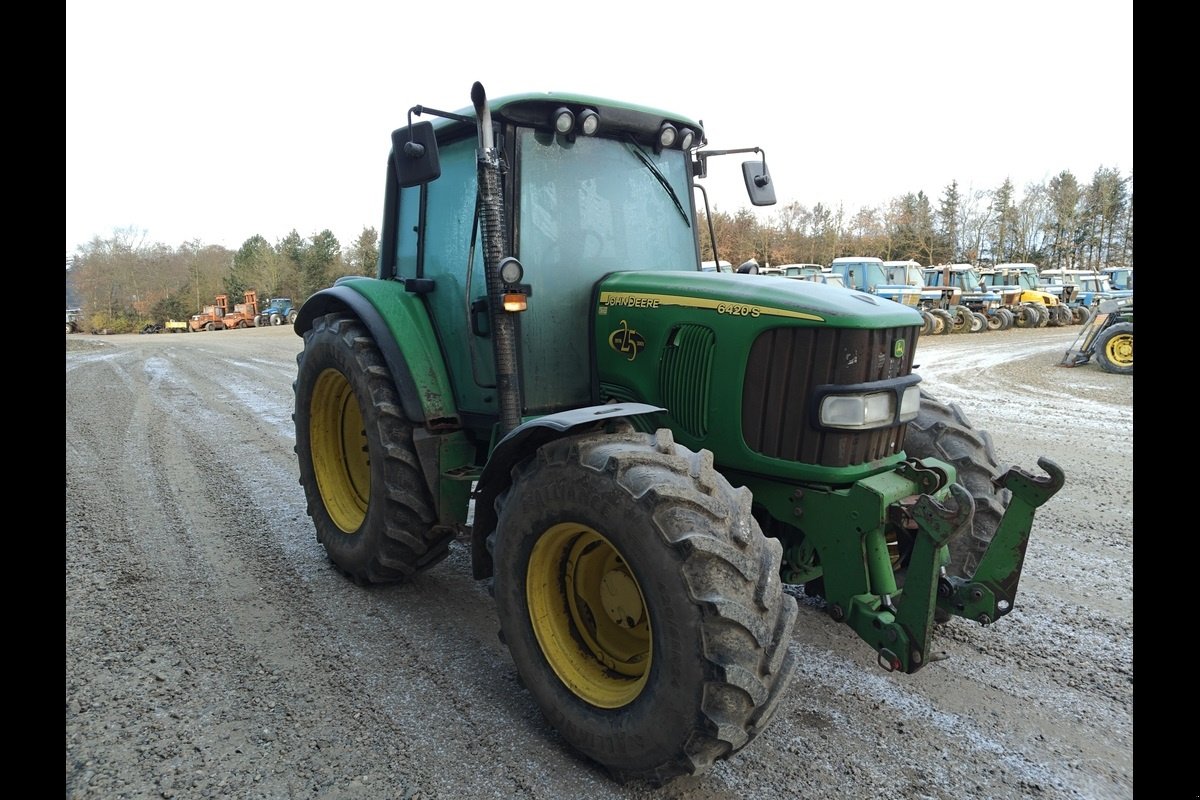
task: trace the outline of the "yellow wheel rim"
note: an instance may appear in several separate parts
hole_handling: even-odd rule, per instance
[[[1118,334],[1110,339],[1105,345],[1106,355],[1111,363],[1121,366],[1129,366],[1133,364],[1133,334]]]
[[[311,456],[315,475],[324,506],[334,524],[345,533],[356,533],[365,518],[370,494],[370,463],[366,435],[358,403],[350,384],[342,373],[328,368],[317,378],[311,399],[309,432]]]
[[[565,523],[548,528],[533,546],[526,575],[526,595],[532,627],[544,657],[564,685],[579,698],[599,708],[619,708],[634,700],[645,687],[651,663],[651,630],[641,588],[621,553],[603,536],[587,526]]]

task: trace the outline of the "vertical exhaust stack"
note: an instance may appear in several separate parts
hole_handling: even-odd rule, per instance
[[[472,86],[471,95],[478,123],[477,167],[489,320],[493,342],[500,421],[500,435],[504,436],[521,423],[522,402],[517,370],[515,317],[503,309],[504,284],[500,274],[500,263],[504,257],[507,239],[504,223],[504,212],[500,182],[499,154],[493,144],[492,125],[485,92],[481,83],[477,82]]]

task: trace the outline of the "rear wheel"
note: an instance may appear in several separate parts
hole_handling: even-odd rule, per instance
[[[335,566],[358,584],[396,583],[432,566],[447,556],[454,529],[436,525],[435,507],[421,471],[412,437],[414,424],[404,415],[396,388],[377,345],[361,322],[346,314],[335,313],[315,319],[312,328],[304,334],[304,349],[298,354],[294,420],[301,483],[318,538]]]
[[[942,329],[938,332],[943,335],[948,335],[952,333],[954,324],[954,316],[948,310],[942,309],[936,309],[933,313],[941,318],[943,322]]]
[[[294,309],[289,311],[287,315],[287,320],[288,324],[294,324],[299,313]]]
[[[989,330],[989,328],[986,315],[981,312],[972,311],[971,314],[970,328],[969,329],[971,333],[977,333]]]
[[[961,305],[954,308],[952,315],[952,333],[965,333],[970,332],[972,321],[972,316],[971,311],[966,307]]]
[[[211,321],[204,324],[204,330],[210,332],[215,330],[215,324]]]
[[[972,530],[960,533],[948,543],[951,562],[947,567],[948,574],[960,577],[969,577],[974,574],[980,559],[992,540],[1011,498],[1011,490],[998,488],[994,482],[1002,473],[990,435],[972,427],[957,404],[943,404],[922,391],[920,411],[916,419],[909,423],[905,441],[905,451],[910,457],[923,458],[931,457],[947,462],[957,469],[957,482],[973,496],[975,508]]]
[[[607,769],[618,780],[645,780],[658,785],[680,775],[698,774],[743,748],[766,727],[796,667],[796,655],[788,646],[797,611],[794,599],[781,591],[781,542],[764,536],[751,514],[751,495],[747,489],[735,489],[714,469],[709,451],[693,452],[676,444],[668,430],[644,435],[631,430],[615,433],[590,433],[549,442],[513,471],[513,484],[496,500],[497,528],[489,540],[495,559],[494,589],[501,631],[520,676],[550,724],[575,748]]]
[[[992,331],[1004,330],[1003,317],[1000,313],[1001,309],[997,309],[990,314],[986,315],[987,330]]]
[[[1133,374],[1133,323],[1116,323],[1101,332],[1097,338],[1094,346],[1095,358],[1104,371],[1117,374]]]
[[[920,335],[930,335],[934,333],[934,319],[930,312],[925,310],[921,310],[922,320],[922,326],[920,330]]]

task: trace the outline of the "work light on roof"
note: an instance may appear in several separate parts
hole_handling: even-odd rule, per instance
[[[578,119],[580,130],[583,135],[590,136],[595,134],[598,128],[600,120],[598,113],[591,109],[584,109],[579,114]]]
[[[687,151],[692,147],[695,137],[695,132],[689,128],[684,127],[679,131],[679,143],[680,149]]]
[[[557,133],[564,135],[568,135],[572,133],[575,127],[575,115],[569,108],[561,107],[554,112],[554,126]]]
[[[658,135],[658,145],[659,149],[668,148],[674,145],[678,137],[678,131],[675,126],[668,122],[663,124]]]

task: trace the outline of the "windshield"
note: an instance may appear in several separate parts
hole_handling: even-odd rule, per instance
[[[517,221],[520,259],[527,270],[535,270],[542,279],[565,270],[597,277],[616,269],[696,269],[698,258],[687,177],[685,152],[668,148],[659,153],[627,141],[579,136],[573,142],[524,128],[518,134],[520,181]]]

